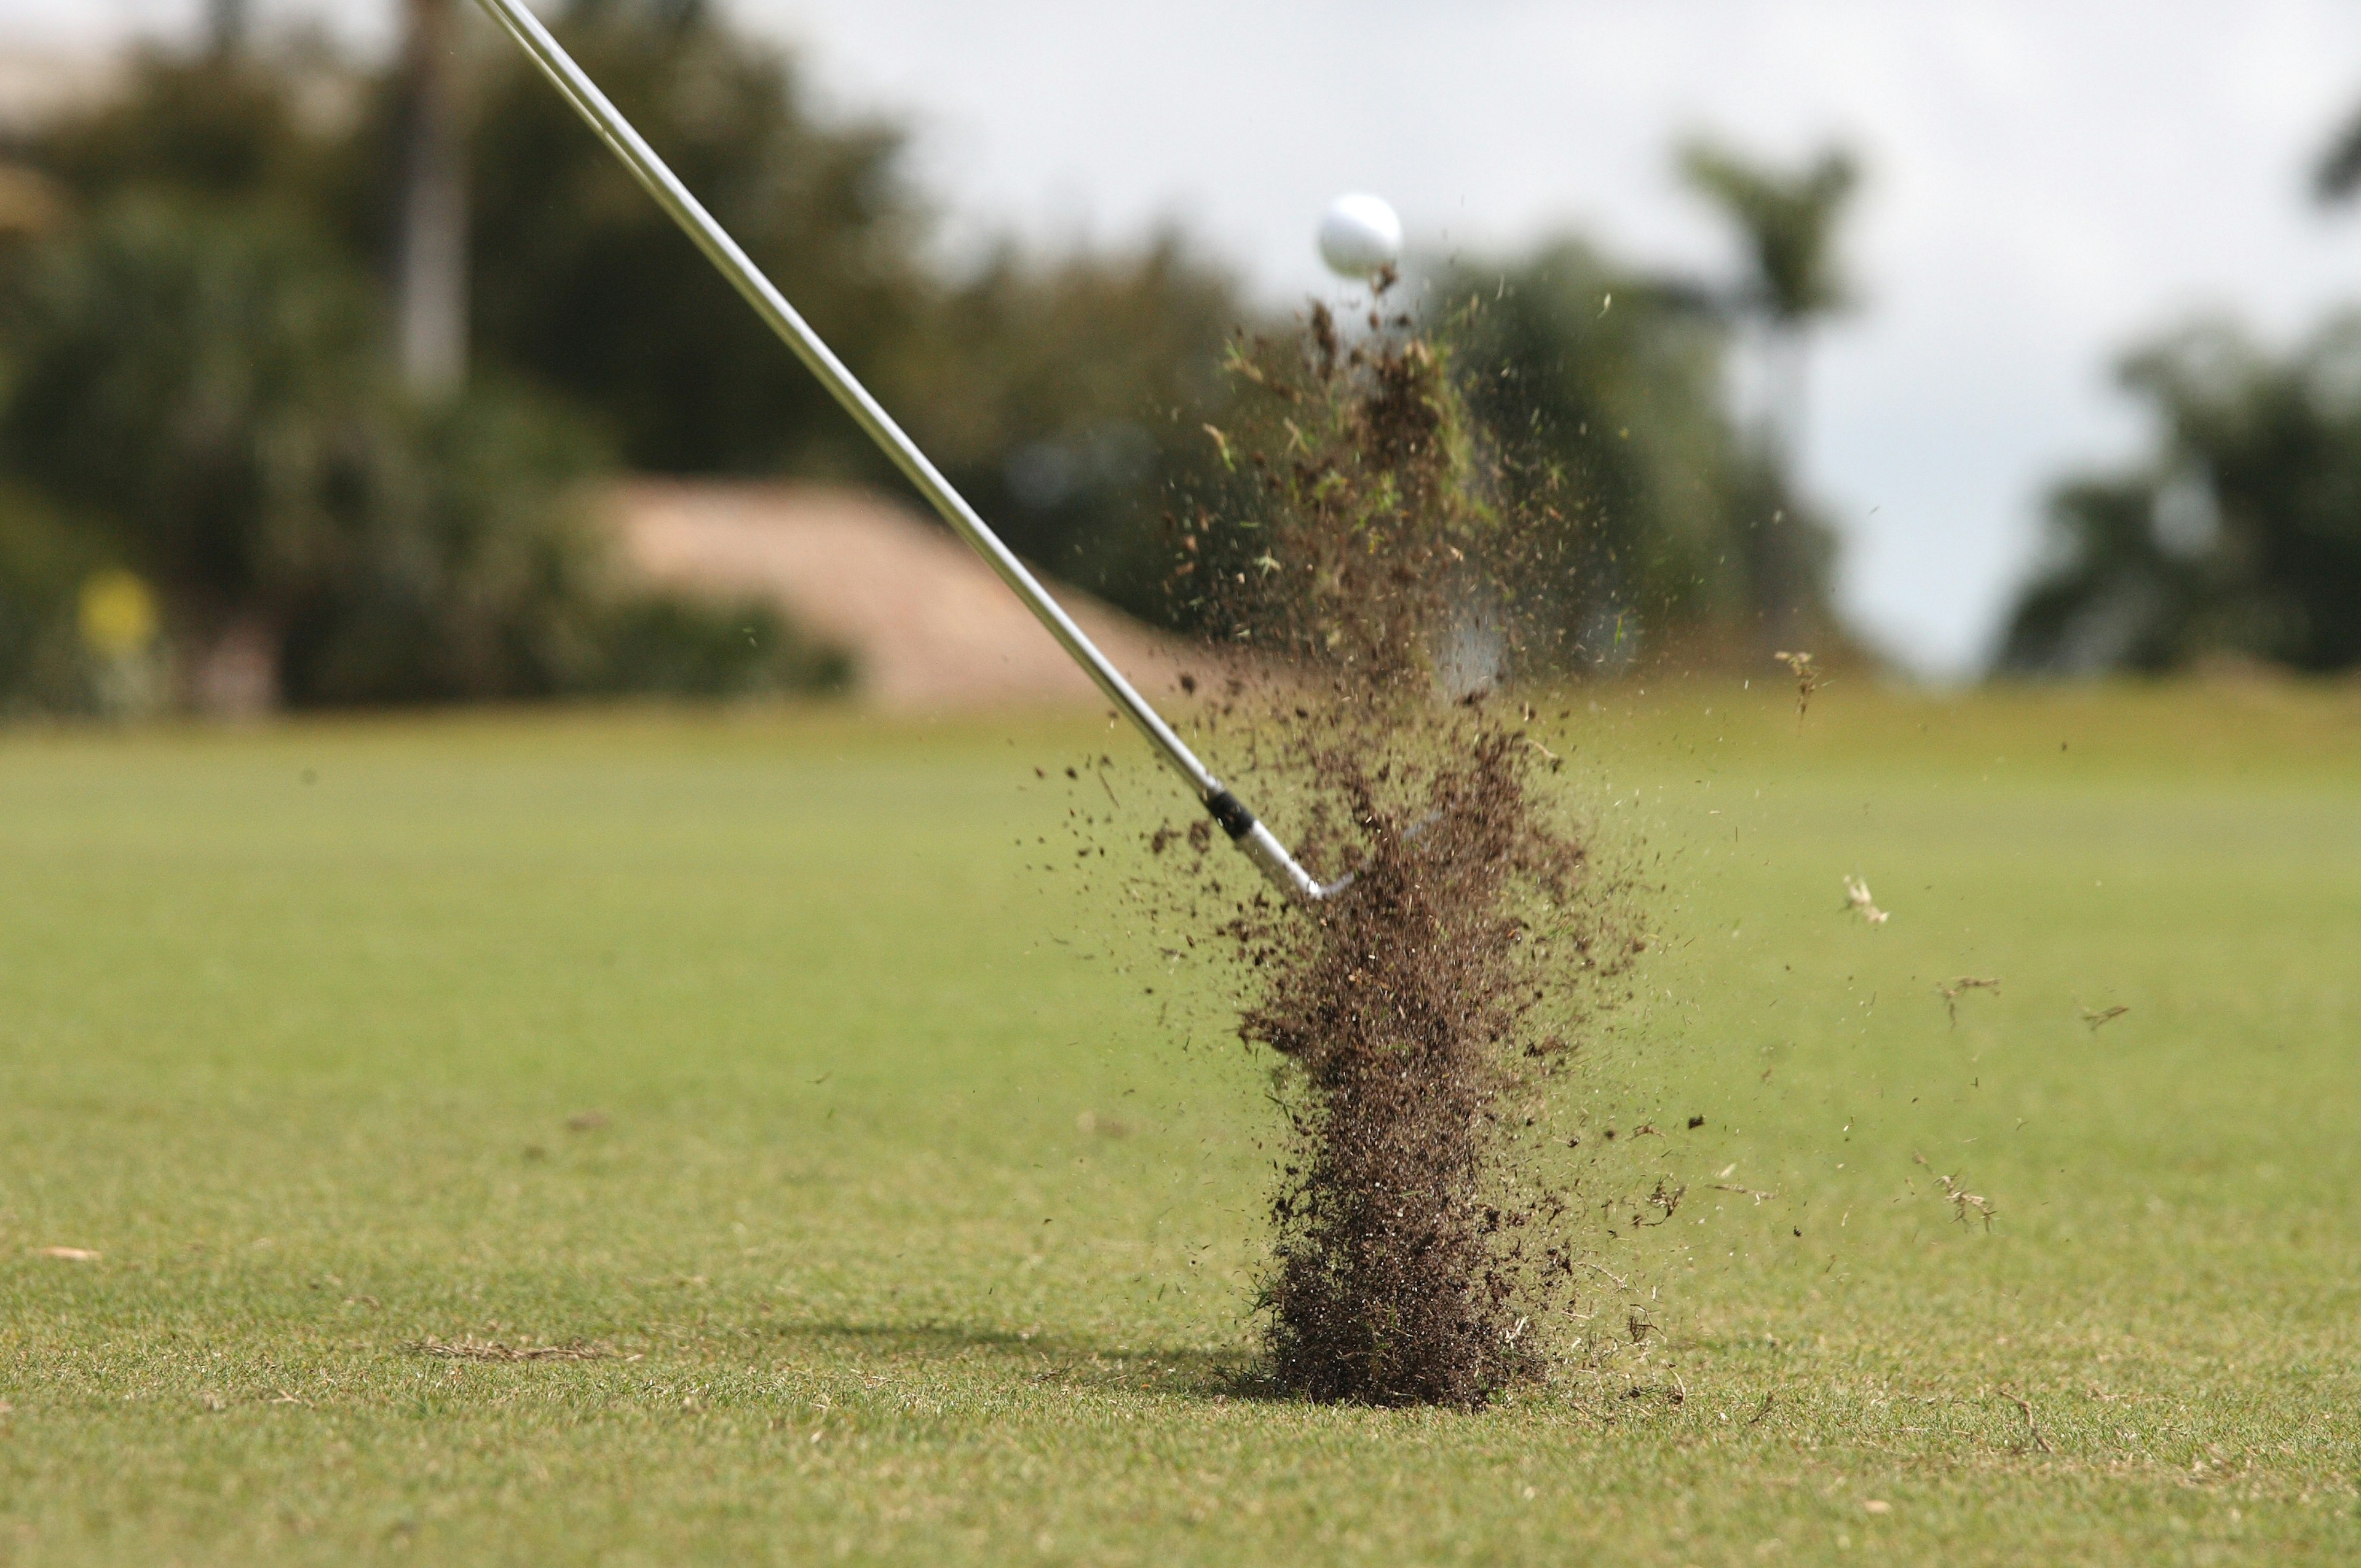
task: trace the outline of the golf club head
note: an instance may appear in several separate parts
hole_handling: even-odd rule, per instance
[[[1226,815],[1220,806],[1209,801],[1209,808],[1241,850],[1283,894],[1297,902],[1313,904],[1328,902],[1345,892],[1355,882],[1357,873],[1349,872],[1324,884],[1311,875],[1263,823],[1237,806],[1235,817]],[[1416,842],[1440,819],[1440,811],[1428,813],[1401,834],[1404,842]],[[1229,805],[1235,806],[1235,797],[1229,797]]]
[[[1299,863],[1262,822],[1255,820],[1246,833],[1235,839],[1239,848],[1282,894],[1300,902],[1322,904],[1344,892],[1355,879],[1351,872],[1326,884],[1316,880]]]

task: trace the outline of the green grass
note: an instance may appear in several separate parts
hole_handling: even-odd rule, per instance
[[[1129,822],[1151,821],[1167,788],[1104,726],[891,729],[829,715],[499,717],[134,734],[15,732],[0,752],[0,1562],[1206,1563],[2340,1562],[2361,1558],[2361,695],[2261,688],[1916,698],[1839,685],[1799,724],[1785,693],[1761,683],[1577,695],[1564,734],[1611,842],[1644,845],[1664,936],[1569,1114],[1668,1134],[1620,1141],[1599,1180],[1687,1182],[1676,1217],[1600,1255],[1656,1299],[1648,1346],[1478,1414],[1315,1409],[1244,1392],[1271,1120],[1259,1067],[1223,1036],[1215,976],[1184,961],[1060,825],[1105,797],[1061,764],[1108,751]],[[602,1342],[609,1359],[478,1365],[418,1352],[468,1336],[519,1345]],[[1843,874],[1863,874],[1893,919],[1874,930],[1843,910]],[[1956,1223],[1937,1173],[1990,1199],[1994,1223]],[[1995,976],[1948,1021],[1937,981]]]

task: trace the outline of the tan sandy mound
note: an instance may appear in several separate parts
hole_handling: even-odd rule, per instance
[[[717,598],[768,599],[815,639],[846,649],[855,660],[857,690],[863,699],[896,710],[930,710],[1010,704],[1104,701],[1097,690],[1009,589],[957,538],[893,499],[862,488],[801,483],[647,479],[620,485],[615,510],[622,550],[629,565],[654,583]],[[1206,659],[1193,645],[1152,630],[1075,589],[1049,582],[1055,598],[1141,691],[1159,700],[1170,693],[1184,662],[1204,671]]]

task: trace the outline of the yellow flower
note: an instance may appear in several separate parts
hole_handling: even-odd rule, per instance
[[[79,628],[84,646],[108,659],[124,659],[146,651],[159,631],[159,614],[153,592],[139,576],[120,569],[111,569],[93,574],[82,584],[79,602]]]

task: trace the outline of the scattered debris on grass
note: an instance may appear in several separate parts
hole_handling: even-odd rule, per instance
[[[2081,1019],[2094,1035],[2100,1027],[2127,1014],[2130,1009],[2128,1005],[2114,1005],[2102,1009],[2084,1008],[2081,1010]]]
[[[102,1259],[103,1254],[97,1251],[71,1246],[54,1245],[35,1249],[35,1255],[45,1258],[71,1262],[94,1262]]]
[[[576,1339],[560,1344],[515,1346],[469,1336],[449,1343],[430,1336],[406,1346],[414,1354],[449,1360],[500,1364],[544,1361],[641,1360],[641,1354],[623,1353],[609,1343]]]
[[[1797,707],[1799,721],[1806,716],[1811,697],[1823,684],[1820,674],[1815,665],[1813,654],[1807,652],[1777,652],[1773,656],[1778,661],[1786,664],[1795,678],[1797,692]]]
[[[1757,1206],[1763,1201],[1775,1199],[1778,1195],[1774,1190],[1756,1190],[1742,1186],[1720,1182],[1709,1184],[1711,1190],[1719,1190],[1750,1197]]]
[[[1634,1229],[1663,1224],[1673,1217],[1686,1191],[1686,1185],[1667,1187],[1664,1179],[1659,1179],[1646,1200],[1647,1204],[1658,1212],[1658,1217],[1653,1220],[1644,1219],[1636,1211],[1631,1218]]]
[[[1967,992],[1977,990],[1988,990],[1998,995],[2000,989],[1999,979],[1959,976],[1948,984],[1938,982],[1935,988],[1945,1003],[1951,1025],[1957,1026],[1959,999]]]
[[[2051,1453],[2056,1451],[2038,1427],[2030,1400],[2004,1388],[2004,1394],[2018,1407],[2024,1417],[2031,1442],[2043,1453]]]
[[[1998,1211],[1984,1196],[1968,1190],[1952,1176],[1934,1172],[1931,1165],[1923,1155],[1914,1153],[1914,1161],[1930,1171],[1942,1188],[1945,1197],[1954,1207],[1956,1220],[1965,1226],[1971,1212],[1981,1217],[1986,1229],[1990,1229]]]
[[[1843,880],[1847,897],[1847,906],[1861,915],[1866,923],[1875,927],[1887,923],[1890,915],[1876,905],[1865,881],[1848,874]]]

